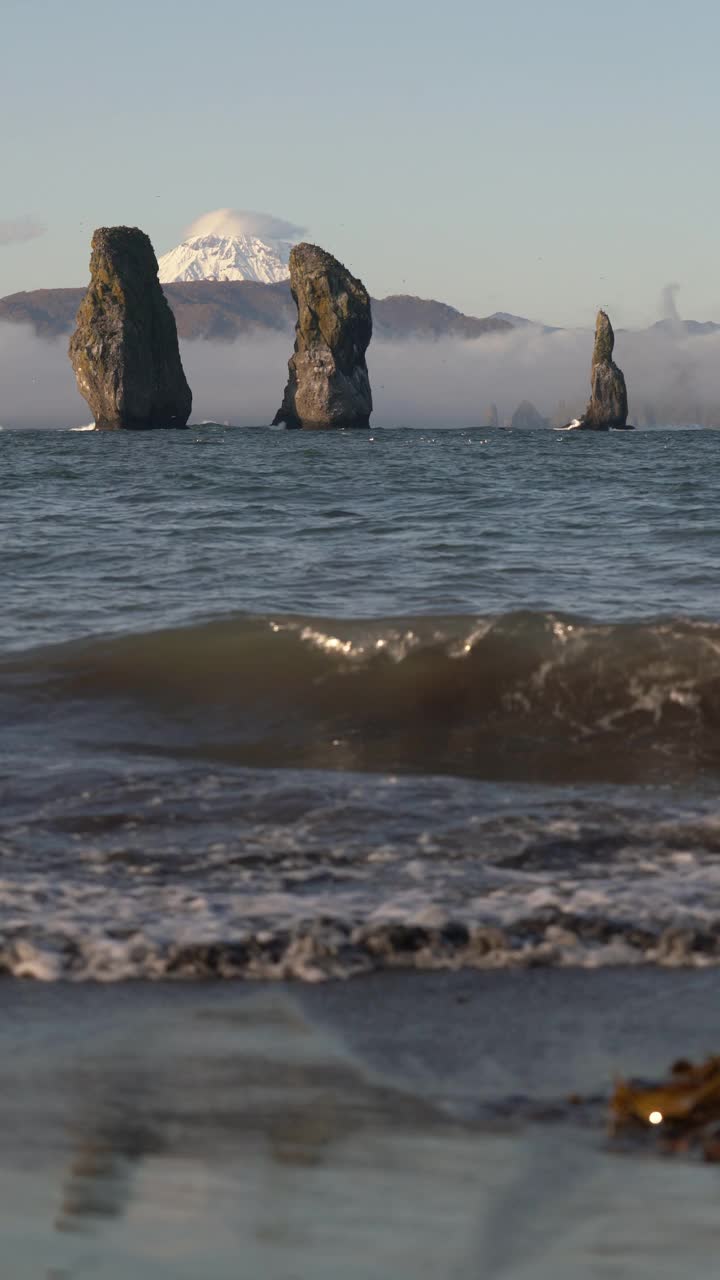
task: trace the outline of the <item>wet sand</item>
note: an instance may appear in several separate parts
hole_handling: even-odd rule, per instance
[[[717,972],[641,970],[389,974],[321,986],[230,984],[39,985],[8,982],[2,987],[3,1049],[0,1061],[1,1280],[68,1280],[72,1277],[196,1280],[311,1280],[424,1277],[611,1278],[709,1277],[715,1271],[718,1170],[646,1151],[622,1156],[607,1147],[604,1101],[615,1073],[658,1073],[679,1053],[695,1056],[720,1048],[720,1008]],[[570,1091],[589,1098],[580,1108],[566,1102]]]

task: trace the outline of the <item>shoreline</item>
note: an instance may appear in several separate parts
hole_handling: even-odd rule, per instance
[[[682,1274],[704,1280],[716,1221],[716,1171],[686,1159],[663,1160],[649,1147],[622,1158],[608,1148],[605,1104],[615,1072],[660,1074],[678,1054],[698,1057],[720,1045],[720,1013],[712,971],[613,970],[382,974],[319,985],[239,983],[3,984],[5,1052],[0,1056],[0,1108],[5,1139],[0,1164],[4,1252],[7,1280],[43,1276],[193,1280],[199,1273],[216,1280],[248,1274],[285,1278],[375,1277],[459,1277],[470,1264],[484,1276],[562,1280],[604,1274],[652,1279]],[[571,1091],[593,1096],[586,1108],[567,1102]]]
[[[79,1052],[77,1036],[90,1035],[98,1055],[148,1021],[181,1034],[192,1019],[252,1017],[255,1009],[278,1007],[343,1047],[343,1051],[400,1087],[413,1086],[400,1067],[410,1046],[424,1082],[434,1081],[447,1097],[449,1082],[468,1077],[478,1098],[501,1100],[500,1078],[506,1079],[507,1093],[517,1097],[521,1078],[526,1096],[548,1096],[547,1083],[553,1080],[555,1094],[610,1088],[614,1074],[662,1074],[672,1056],[697,1057],[720,1048],[720,1009],[715,968],[664,968],[649,965],[592,969],[539,967],[519,969],[385,970],[317,983],[275,980],[177,980],[98,982],[3,980],[3,1037],[14,1061],[46,1038],[55,1058]],[[43,1058],[38,1070],[52,1069],[52,1059]],[[468,1064],[456,1076],[456,1063]]]

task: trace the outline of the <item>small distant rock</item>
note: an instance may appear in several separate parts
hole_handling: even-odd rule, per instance
[[[547,428],[550,424],[548,419],[544,417],[530,401],[525,400],[518,407],[512,416],[511,425],[513,429],[526,429]]]
[[[158,281],[158,263],[150,240],[142,230],[122,226],[96,229],[92,241],[90,284],[78,311],[77,326],[70,340],[69,354],[81,394],[87,402],[98,428],[173,428],[186,426],[192,407],[192,397],[180,359],[175,320]]]
[[[315,245],[303,243],[292,248],[289,261],[292,293],[298,308],[294,354],[289,361],[289,377],[282,404],[273,424],[285,423],[288,427],[367,427],[372,409],[372,398],[365,354],[372,335],[370,300],[364,285],[330,254]]]

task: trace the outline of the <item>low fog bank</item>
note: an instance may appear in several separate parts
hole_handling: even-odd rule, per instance
[[[500,424],[508,424],[519,403],[528,400],[556,426],[582,412],[588,397],[592,332],[523,330],[473,340],[374,342],[367,353],[375,403],[374,426],[470,427],[487,425],[490,406],[496,405]],[[720,427],[720,333],[693,337],[679,331],[651,330],[617,335],[615,355],[627,378],[630,400],[630,420],[640,425],[695,424]],[[227,345],[199,340],[181,344],[182,357],[194,397],[193,423],[210,420],[242,426],[269,424],[281,400],[292,342],[288,335],[260,335]],[[67,355],[67,337],[40,340],[27,326],[0,323],[0,424],[9,427],[72,427],[88,423],[89,411],[77,391]]]
[[[29,326],[0,322],[0,423],[5,427],[66,427],[88,423],[90,418],[87,406],[76,390],[74,376],[67,356],[68,338],[46,340],[38,338]]]

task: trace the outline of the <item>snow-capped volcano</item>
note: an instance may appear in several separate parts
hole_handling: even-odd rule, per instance
[[[250,234],[241,233],[233,235],[210,234],[193,236],[159,258],[159,279],[161,283],[204,280],[233,281],[254,281],[264,283],[275,283],[289,278],[288,263],[292,242],[288,240],[264,240]]]

